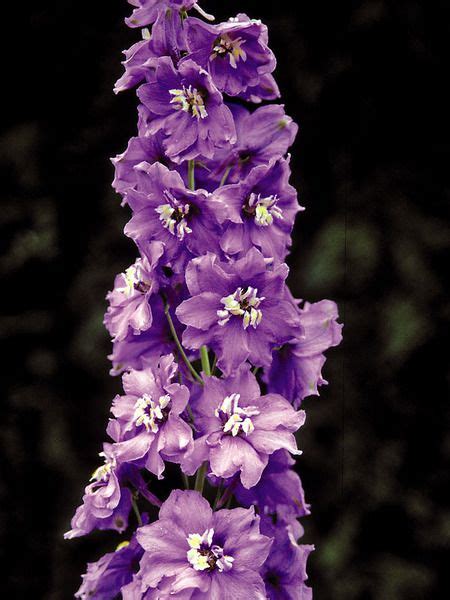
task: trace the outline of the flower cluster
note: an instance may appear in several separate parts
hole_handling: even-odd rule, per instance
[[[103,323],[112,337],[111,374],[122,375],[123,393],[114,398],[100,465],[93,473],[66,537],[78,537],[97,529],[113,529],[124,535],[116,550],[89,564],[76,597],[106,600],[117,598],[150,600],[176,598],[184,600],[311,599],[305,568],[311,546],[297,544],[304,531],[297,519],[310,513],[292,457],[300,454],[296,435],[306,418],[300,406],[306,395],[318,394],[325,351],[342,340],[336,305],[327,300],[311,304],[294,300],[286,284],[289,270],[286,264],[295,217],[302,209],[290,181],[289,150],[298,128],[279,103],[263,104],[280,97],[273,73],[276,63],[264,24],[241,13],[219,25],[193,0],[127,0],[135,8],[125,23],[142,31],[142,39],[125,52],[124,73],[115,86],[116,93],[136,87],[139,101],[137,132],[124,152],[112,160],[115,170],[114,186],[131,215],[124,232],[136,244],[137,260],[116,277]],[[180,488],[167,492],[164,482],[178,479]]]

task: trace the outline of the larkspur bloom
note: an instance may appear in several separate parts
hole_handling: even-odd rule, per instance
[[[187,455],[182,468],[190,475],[205,461],[209,462],[211,472],[218,477],[228,478],[239,472],[242,485],[248,489],[257,484],[268,462],[270,455],[280,449],[285,449],[294,454],[300,454],[293,433],[299,429],[304,422],[305,416],[303,411],[296,412],[287,400],[276,394],[261,395],[258,383],[248,366],[243,365],[235,377],[224,379],[209,377],[205,379],[203,394],[195,405],[195,422],[199,437],[195,440],[192,452]]]
[[[87,571],[82,577],[82,584],[74,596],[83,600],[103,600],[115,598],[120,592],[125,585],[132,581],[133,576],[144,551],[133,535],[130,541],[124,541],[119,543],[115,551],[104,555],[97,561],[87,565]]]
[[[312,304],[306,302],[300,312],[300,320],[303,330],[302,334],[275,352],[271,368],[265,376],[269,390],[283,395],[298,407],[304,398],[311,395],[319,395],[318,386],[328,383],[322,376],[321,371],[326,359],[323,353],[331,347],[338,345],[342,339],[342,325],[337,323],[338,313],[336,304],[328,299]]]
[[[155,60],[162,56],[169,56],[176,65],[186,51],[186,45],[185,32],[180,15],[176,10],[167,10],[159,13],[150,33],[148,29],[142,29],[143,39],[132,46],[124,52],[125,58],[123,64],[125,72],[115,84],[114,92],[118,93],[134,87],[143,81],[148,80],[154,70]]]
[[[192,600],[236,600],[243,597],[244,590],[248,598],[265,600],[265,588],[259,570],[267,557],[272,541],[259,533],[259,519],[252,509],[238,508],[213,512],[209,504],[198,492],[174,490],[161,508],[158,521],[137,529],[137,539],[145,551],[141,562],[140,577],[142,598],[149,588],[156,588],[162,581],[170,579],[170,590],[166,597],[180,597]]]
[[[160,239],[164,246],[163,264],[180,272],[189,259],[204,253],[206,248],[215,248],[220,253],[219,241],[221,230],[221,223],[225,217],[225,207],[220,201],[212,198],[206,190],[190,191],[185,185],[179,173],[170,170],[160,163],[141,163],[134,168],[137,172],[139,190],[128,190],[127,201],[133,212],[133,216],[125,228],[125,233],[141,244]]]
[[[211,254],[192,260],[186,269],[186,281],[191,297],[183,302],[176,310],[177,318],[188,327],[183,334],[183,343],[188,348],[197,349],[204,345],[211,347],[218,357],[218,366],[227,375],[234,371],[248,359],[254,366],[267,366],[271,364],[273,348],[291,339],[300,328],[297,312],[286,296],[285,280],[288,274],[288,267],[284,263],[273,267],[268,266],[261,253],[253,247],[246,256],[232,263],[219,262],[216,255]]]
[[[136,7],[133,11],[131,17],[124,19],[128,26],[133,27],[142,27],[154,23],[160,14],[170,10],[179,13],[185,13],[191,9],[195,9],[203,16],[209,19],[215,18],[204,12],[202,8],[198,5],[197,0],[128,0],[128,3]]]
[[[246,178],[239,183],[227,185],[218,189],[214,196],[222,202],[227,208],[228,214],[224,234],[221,239],[221,246],[224,252],[230,255],[245,255],[252,247],[257,247],[266,258],[274,258],[280,261],[284,260],[291,242],[290,235],[297,212],[303,208],[298,204],[296,191],[289,183],[290,171],[288,162],[282,159],[272,165],[255,167]]]
[[[111,410],[115,418],[108,424],[108,433],[115,440],[114,451],[118,461],[137,464],[144,467],[160,479],[164,470],[164,461],[179,463],[192,443],[192,429],[180,415],[185,411],[189,398],[189,391],[187,387],[173,381],[177,374],[177,365],[172,354],[161,357],[158,363],[141,371],[131,371],[124,374],[122,378],[125,395],[116,397]]]
[[[306,585],[307,576],[306,571],[306,563],[309,555],[315,548],[311,545],[298,545],[288,527],[282,525],[277,528],[270,554],[263,566],[261,573],[265,581],[267,597],[268,600],[312,600],[312,589]]]
[[[152,295],[158,292],[159,282],[156,272],[160,259],[164,252],[163,243],[154,241],[146,245],[146,251],[141,253],[141,257],[132,265],[116,277],[114,288],[107,296],[109,306],[104,318],[104,323],[112,337],[113,341],[124,340],[130,331],[135,335],[149,329],[152,324],[153,317],[149,300]]]
[[[103,463],[94,471],[86,488],[82,503],[76,511],[71,523],[72,529],[65,534],[66,539],[85,535],[94,529],[115,529],[120,532],[126,529],[128,522],[128,516],[131,509],[131,491],[122,485],[128,474],[128,465],[119,466],[111,444],[104,444],[104,450],[100,453]]]
[[[268,165],[285,155],[296,137],[298,127],[289,116],[285,114],[283,105],[270,105],[258,107],[253,113],[239,105],[229,105],[234,118],[237,139],[232,148],[222,149],[217,149],[209,166],[210,177],[218,183],[224,179],[229,183],[237,183],[249,175],[253,168],[259,165]]]
[[[202,157],[211,158],[216,148],[227,146],[235,141],[236,137],[234,121],[230,110],[224,103],[221,92],[217,89],[208,73],[191,60],[183,61],[176,71],[170,58],[162,57],[157,60],[155,71],[150,83],[144,84],[137,90],[139,98],[149,111],[151,118],[143,135],[153,134],[161,130],[168,136],[163,143],[168,156],[176,162]]]
[[[275,69],[276,63],[275,58],[268,46],[268,36],[267,27],[259,21],[250,18],[246,15],[241,14],[220,25],[209,24],[195,18],[189,18],[186,23],[187,29],[186,35],[188,48],[187,58],[193,60],[209,72],[215,84],[220,91],[232,96],[236,96],[250,87],[255,87],[260,84],[262,76],[269,74]]]

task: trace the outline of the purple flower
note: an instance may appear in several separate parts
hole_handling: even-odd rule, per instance
[[[271,74],[265,74],[261,76],[259,84],[255,86],[250,86],[238,96],[242,99],[256,104],[260,103],[264,100],[273,100],[279,98],[281,95],[277,84],[274,78]]]
[[[268,28],[259,21],[250,18],[244,14],[240,14],[226,22],[215,25],[207,23],[196,18],[189,18],[186,23],[187,29],[186,35],[189,53],[187,58],[193,60],[209,72],[217,88],[228,95],[235,96],[251,87],[259,86],[262,75],[270,74],[275,68],[277,62],[272,52],[268,47]]]
[[[149,298],[159,290],[159,283],[156,271],[160,259],[164,251],[163,243],[154,241],[146,246],[146,252],[141,252],[141,257],[137,259],[135,263],[116,277],[113,291],[107,294],[109,305],[104,318],[104,323],[112,337],[113,341],[124,340],[130,331],[135,335],[147,330],[151,327],[153,320]]]
[[[298,408],[304,398],[311,395],[319,395],[318,386],[328,383],[322,378],[321,371],[326,359],[323,353],[329,348],[338,345],[342,339],[342,325],[337,323],[338,311],[335,302],[324,300],[313,304],[305,303],[300,312],[300,317],[303,333],[274,353],[272,366],[265,376],[269,391],[282,394]]]
[[[290,171],[288,161],[282,159],[270,166],[262,165],[254,168],[247,177],[240,183],[227,185],[218,189],[213,196],[227,205],[229,222],[221,239],[221,246],[224,252],[231,255],[239,254],[241,256],[247,253],[252,247],[256,246],[266,258],[274,258],[280,261],[284,260],[291,242],[290,236],[297,212],[303,208],[298,205],[296,191],[289,183]]]
[[[97,468],[92,475],[90,484],[86,487],[82,505],[78,507],[72,520],[71,525],[72,529],[63,535],[68,539],[88,534],[94,529],[114,529],[120,532],[124,531],[127,526],[129,513],[131,509],[131,494],[129,489],[122,486],[122,480],[126,478],[127,472],[125,467],[119,467],[111,444],[104,444],[104,450],[100,455],[104,460],[104,464]]]
[[[220,222],[225,218],[225,206],[219,201],[214,199],[204,190],[192,191],[186,188],[180,175],[159,163],[152,164],[142,163],[136,166],[139,190],[128,190],[127,200],[134,214],[125,227],[125,233],[141,244],[151,240],[160,240],[164,245],[163,263],[178,271],[182,269],[187,260],[193,256],[199,256],[209,250],[220,252],[219,241],[221,230]]]
[[[143,550],[137,541],[134,534],[130,541],[120,543],[114,552],[108,553],[103,556],[97,561],[93,563],[88,563],[86,574],[82,575],[82,584],[74,596],[83,600],[109,600],[116,597],[120,592],[122,587],[129,583],[132,579],[135,571],[143,554]]]
[[[295,138],[299,127],[285,114],[283,105],[271,105],[259,107],[252,114],[245,108],[238,105],[230,105],[236,128],[237,140],[232,149],[217,149],[210,167],[212,173],[211,177],[218,182],[226,175],[226,183],[236,183],[245,178],[256,165],[267,165],[285,155]]]
[[[142,103],[147,107],[151,119],[147,124],[148,130],[140,133],[144,135],[153,134],[161,130],[168,136],[163,142],[167,155],[176,162],[193,159],[199,156],[211,158],[216,148],[228,146],[236,141],[235,127],[232,114],[223,101],[222,95],[213,83],[208,73],[191,60],[182,61],[177,72],[169,57],[161,57],[155,64],[155,72],[150,83],[142,85],[138,90],[138,95]]]
[[[133,11],[131,16],[125,19],[126,24],[130,27],[142,27],[154,23],[162,12],[166,12],[167,9],[172,9],[176,12],[187,11],[193,8],[196,4],[198,0],[128,0],[129,4],[136,7]]]
[[[160,358],[158,363],[141,371],[131,371],[124,374],[122,378],[125,396],[116,396],[111,410],[116,419],[109,422],[108,434],[115,440],[114,451],[119,462],[134,462],[161,478],[164,470],[164,460],[179,463],[192,443],[192,430],[180,415],[186,408],[189,398],[188,387],[172,382],[178,370],[172,354]]]
[[[271,364],[273,348],[290,340],[300,328],[296,307],[290,302],[286,292],[285,281],[288,274],[288,268],[285,264],[269,267],[260,252],[253,247],[242,259],[228,263],[220,262],[215,255],[209,253],[205,256],[192,260],[186,270],[186,283],[192,297],[182,303],[176,310],[177,318],[188,327],[183,334],[183,343],[187,348],[198,349],[205,344],[211,347],[218,357],[218,365],[225,375],[229,375],[248,359],[255,366],[265,366]]]
[[[239,508],[213,512],[207,501],[197,492],[174,490],[161,508],[158,522],[138,528],[137,539],[145,550],[139,573],[142,597],[149,588],[155,588],[162,583],[170,586],[166,597],[196,600],[218,599],[225,600],[236,600],[240,598],[266,599],[265,590],[259,570],[269,552],[271,540],[259,533],[259,520],[252,509]]]
[[[312,600],[312,590],[305,583],[307,579],[306,564],[310,552],[314,550],[314,545],[298,545],[289,528],[282,525],[277,528],[270,554],[261,571],[265,582],[268,600]]]
[[[269,517],[275,522],[291,523],[295,519],[310,514],[309,507],[306,503],[300,478],[292,468],[295,463],[286,450],[278,450],[271,455],[259,481],[254,487],[247,489],[238,483],[234,489],[234,494],[239,503],[247,507],[254,505],[258,507],[259,514]]]
[[[108,357],[112,362],[111,375],[117,375],[126,370],[142,370],[149,364],[163,354],[168,354],[177,350],[168,323],[162,298],[158,295],[150,297],[149,304],[153,318],[152,327],[137,336],[130,331],[124,340],[113,342],[113,351]],[[181,336],[181,327],[176,317],[172,315],[175,328],[179,337]],[[170,299],[177,298],[179,302],[183,295],[171,293]],[[176,301],[172,301],[171,305],[176,305]],[[166,289],[165,293],[171,291]]]
[[[239,472],[242,484],[247,489],[257,484],[268,462],[270,455],[280,449],[285,449],[294,454],[300,454],[293,433],[299,429],[304,422],[305,416],[303,411],[296,412],[286,400],[275,393],[262,396],[256,379],[249,369],[249,365],[243,365],[235,377],[224,379],[205,377],[203,394],[195,405],[195,425],[200,437],[195,440],[192,452],[187,454],[181,468],[188,474],[193,474],[203,462],[208,460],[212,474],[219,477],[228,478]]]
[[[169,56],[176,66],[186,48],[185,30],[180,15],[177,11],[167,10],[159,13],[158,17],[151,30],[151,36],[147,29],[142,30],[143,39],[124,51],[125,59],[122,63],[126,71],[115,84],[114,92],[118,93],[133,87],[149,77],[154,70],[154,60],[162,56]]]

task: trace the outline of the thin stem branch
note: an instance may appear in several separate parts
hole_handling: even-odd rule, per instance
[[[207,377],[211,376],[212,372],[211,370],[208,352],[208,349],[206,345],[202,345],[200,349],[200,354],[201,360],[202,370]]]
[[[189,479],[187,475],[182,471],[181,473],[185,489],[188,490],[190,489]]]
[[[229,165],[226,169],[219,184],[221,188],[221,186],[225,185],[232,168],[232,165]]]
[[[214,355],[213,363],[211,368],[211,372],[213,376],[216,368],[217,362],[217,355]]]
[[[202,385],[203,385],[203,380],[197,372],[193,367],[188,358],[181,344],[175,329],[169,310],[169,305],[165,302],[165,313],[173,339],[182,358],[190,372],[196,381]]]
[[[137,505],[136,498],[134,494],[131,494],[131,501],[132,507],[139,525],[140,527],[143,524],[139,509]]]
[[[195,189],[195,161],[193,160],[189,160],[188,163],[188,186],[190,190],[194,191]]]
[[[201,494],[203,494],[204,485],[205,481],[207,466],[207,462],[204,462],[197,472],[196,477],[194,489],[200,493]]]

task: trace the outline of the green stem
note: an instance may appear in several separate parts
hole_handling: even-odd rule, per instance
[[[195,161],[193,160],[189,160],[188,163],[188,186],[190,190],[194,191],[195,189]]]
[[[229,165],[226,169],[222,178],[220,182],[220,187],[224,185],[227,180],[232,168],[232,165]]]
[[[184,485],[186,490],[189,490],[190,488],[189,479],[185,473],[183,471],[182,473],[182,477]]]
[[[202,465],[198,470],[197,472],[194,489],[200,493],[201,494],[203,494],[203,490],[205,481],[207,467],[207,463],[206,462],[202,464]]]
[[[223,482],[222,480],[217,488],[216,496],[214,501],[213,508],[215,510],[220,499],[222,494],[223,488]]]
[[[256,367],[254,367],[251,369],[252,373],[256,376],[257,373],[260,367],[254,366]]]
[[[190,372],[197,382],[203,385],[203,381],[190,362],[181,344],[177,334],[174,326],[173,321],[169,312],[169,304],[165,303],[165,312],[168,322],[171,333],[176,345],[179,352],[183,360],[188,368]]]
[[[216,368],[217,362],[217,355],[214,355],[214,358],[213,363],[211,369],[212,376],[214,373]]]
[[[136,502],[136,498],[134,494],[132,494],[131,497],[131,501],[132,507],[136,517],[139,526],[142,526],[142,520],[139,509]]]
[[[202,370],[207,377],[211,376],[211,369],[209,360],[208,349],[206,345],[202,345],[200,349],[200,354],[201,360]]]

